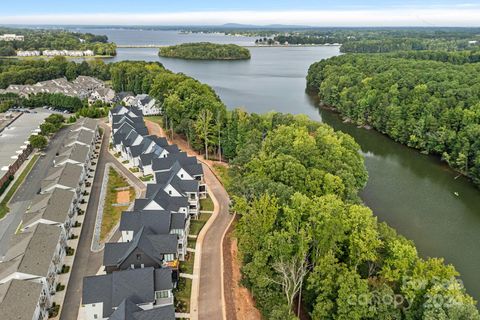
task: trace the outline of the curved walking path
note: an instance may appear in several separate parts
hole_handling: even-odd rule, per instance
[[[191,319],[210,320],[221,319],[225,319],[225,304],[223,290],[223,268],[222,243],[225,233],[233,219],[233,215],[229,215],[229,198],[226,190],[208,166],[204,164],[204,174],[208,189],[215,206],[214,212],[197,239],[196,250],[196,259],[194,265],[194,274],[200,274],[198,281],[194,282],[192,286],[192,290]]]
[[[190,312],[190,319],[195,320],[209,320],[226,319],[225,310],[225,305],[229,301],[225,301],[223,283],[223,254],[222,245],[225,234],[234,217],[233,215],[229,214],[229,197],[225,189],[211,169],[212,161],[204,161],[203,157],[189,148],[185,141],[176,139],[172,142],[177,144],[181,150],[186,152],[191,156],[195,156],[203,163],[204,177],[209,194],[214,204],[214,212],[197,237],[195,252],[194,275],[192,286]],[[161,127],[157,124],[145,118],[145,122],[149,130],[150,134],[155,134],[162,137],[166,137]]]

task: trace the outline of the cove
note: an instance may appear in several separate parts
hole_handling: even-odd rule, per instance
[[[251,48],[252,59],[248,61],[190,61],[157,57],[157,49],[142,48],[136,49],[120,48],[116,57],[107,61],[135,60],[159,61],[172,71],[185,73],[212,86],[229,108],[242,107],[251,112],[262,113],[273,110],[298,114],[305,114],[313,119],[324,122],[353,136],[361,147],[369,175],[368,184],[361,193],[362,199],[373,211],[380,221],[385,221],[399,233],[414,241],[422,257],[443,257],[447,263],[453,264],[460,273],[468,292],[476,299],[480,299],[480,279],[478,275],[480,259],[480,191],[464,177],[454,178],[458,175],[436,157],[423,155],[416,151],[396,143],[387,137],[373,130],[358,129],[355,125],[344,123],[339,115],[329,110],[318,108],[318,98],[305,93],[305,78],[308,68],[313,62],[339,54],[338,47],[289,47],[285,48]],[[97,33],[107,34],[113,42],[116,38],[104,30]],[[122,43],[129,43],[123,34]],[[176,39],[172,44],[182,40]],[[198,39],[202,42],[202,34]]]

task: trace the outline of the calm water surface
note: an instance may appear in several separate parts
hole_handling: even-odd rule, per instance
[[[251,48],[252,57],[250,61],[225,62],[193,61],[159,58],[156,49],[118,49],[118,56],[110,61],[129,60],[142,60],[159,61],[173,71],[186,73],[212,86],[230,108],[241,106],[252,112],[262,113],[272,110],[294,113],[302,113],[352,135],[361,146],[369,176],[368,184],[361,194],[362,198],[381,221],[385,221],[400,233],[415,241],[420,254],[425,257],[444,257],[447,262],[453,264],[461,274],[468,292],[478,300],[480,293],[480,191],[464,178],[455,179],[455,173],[434,157],[426,156],[392,141],[386,137],[372,130],[359,129],[352,125],[343,123],[337,114],[318,108],[316,99],[305,93],[305,78],[309,65],[313,62],[339,54],[338,47],[298,47],[294,48]],[[104,32],[113,40],[120,39],[125,43],[135,43],[141,37],[148,37],[141,32],[141,36],[127,39],[139,31],[120,36]],[[171,43],[184,42],[184,35],[176,35]],[[202,35],[187,35],[203,41]],[[235,36],[230,40],[238,40]]]

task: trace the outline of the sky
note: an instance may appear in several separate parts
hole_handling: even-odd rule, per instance
[[[368,1],[338,0],[245,0],[238,1],[218,0],[169,0],[116,0],[112,1],[98,0],[54,1],[22,0],[20,1],[8,1],[8,5],[4,4],[0,12],[0,24],[36,24],[135,25],[213,25],[229,23],[256,24],[260,25],[275,24],[287,24],[321,26],[480,26],[480,0],[425,0],[421,1],[405,0],[372,0]]]

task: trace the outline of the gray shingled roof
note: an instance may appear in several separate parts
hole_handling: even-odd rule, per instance
[[[99,122],[95,119],[89,118],[82,118],[84,119],[83,126],[91,130],[95,131],[97,127],[98,123]]]
[[[171,171],[163,172],[156,172],[155,177],[157,184],[164,186],[171,185],[176,190],[182,194],[191,193],[197,192],[199,183],[197,180],[183,180],[177,176],[179,169],[177,168],[173,169],[173,167]],[[178,166],[178,163],[175,163],[175,166]]]
[[[156,171],[175,170],[177,173],[180,168],[185,170],[189,174],[192,176],[201,175],[203,174],[203,170],[202,165],[198,163],[196,157],[189,157],[183,152],[176,153],[170,154],[165,158],[157,158],[152,160],[152,170]]]
[[[89,156],[90,149],[88,146],[76,144],[74,145],[69,147],[65,147],[61,150],[60,150],[59,154],[55,159],[55,163],[58,164],[62,162],[63,161],[70,159],[74,161],[82,163],[86,163]]]
[[[175,318],[175,310],[173,305],[166,305],[168,306],[164,306],[148,310],[144,310],[134,313],[134,320],[174,320]]]
[[[169,290],[173,289],[172,274],[172,270],[169,268],[157,268],[159,269],[155,269],[155,281],[154,288],[155,286],[155,291],[168,290]]]
[[[38,224],[28,245],[18,267],[18,271],[24,273],[46,277],[51,263],[56,252],[57,246],[60,240],[61,227],[43,224]]]
[[[64,223],[67,219],[68,214],[71,206],[73,202],[75,194],[71,191],[58,188],[55,188],[50,197],[47,205],[44,210],[42,217],[44,219],[60,223]]]
[[[0,297],[0,314],[2,319],[9,320],[32,320],[34,317],[37,305],[39,301],[42,288],[42,284],[30,281],[16,280],[12,280],[8,282],[0,285],[0,291],[4,293],[3,297]]]
[[[158,145],[162,147],[166,147],[169,146],[168,140],[164,137],[159,137],[155,135],[149,135],[148,137],[152,139]]]
[[[48,171],[46,179],[42,181],[41,185],[41,189],[44,190],[49,188],[57,184],[70,188],[74,188],[78,187],[81,177],[83,171],[83,167],[71,163],[67,163],[64,165],[52,168]]]
[[[151,164],[153,159],[157,157],[158,155],[152,152],[153,153],[145,153],[141,155],[140,156],[140,164],[142,167]]]
[[[173,212],[177,212],[181,207],[188,207],[189,203],[187,197],[173,197],[164,191],[164,186],[159,184],[147,184],[146,198],[154,201],[159,205],[165,210]],[[144,208],[150,201],[142,201],[135,205],[134,206],[135,210],[145,209]]]
[[[126,298],[122,302],[113,313],[109,318],[109,320],[134,320],[134,313],[140,311],[142,311],[142,309],[138,307],[135,303],[133,303],[130,299]]]
[[[146,227],[156,234],[168,234],[170,231],[172,213],[165,211],[158,211],[155,210],[151,211],[126,211],[122,212],[119,229],[121,231],[132,231],[135,233],[141,229],[142,227]]]
[[[31,213],[41,211],[47,206],[49,198],[52,197],[50,193],[46,194],[37,194],[33,199],[27,211]]]
[[[103,317],[108,317],[113,313],[114,309],[120,305],[124,299],[129,298],[131,302],[137,305],[154,301],[155,283],[155,272],[154,268],[141,268],[115,272],[105,275],[85,277],[83,280],[82,301],[83,304],[89,304],[103,302]]]
[[[178,236],[174,234],[154,234],[149,230],[144,227],[142,227],[135,235],[131,242],[121,243],[107,243],[105,244],[103,265],[108,266],[119,266],[129,257],[134,250],[138,248],[153,260],[160,264],[162,263],[163,255],[166,254],[177,253]]]
[[[171,230],[176,229],[185,229],[186,221],[185,214],[183,213],[172,213],[171,216],[171,223],[170,228]]]

